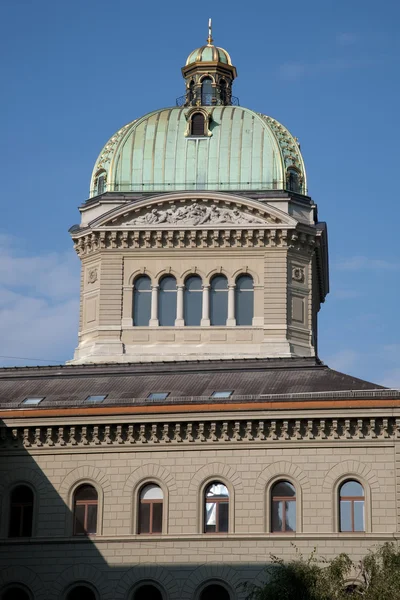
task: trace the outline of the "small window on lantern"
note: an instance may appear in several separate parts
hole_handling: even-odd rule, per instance
[[[191,135],[194,136],[205,136],[205,119],[204,115],[200,112],[196,112],[192,115],[191,122]]]
[[[301,193],[301,181],[300,174],[296,168],[290,167],[287,171],[287,189],[294,192]]]

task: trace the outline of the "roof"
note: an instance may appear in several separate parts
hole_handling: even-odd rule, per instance
[[[386,388],[333,370],[314,358],[295,358],[291,359],[263,359],[195,361],[98,365],[4,368],[0,370],[0,409],[21,408],[22,401],[28,397],[45,397],[37,408],[63,408],[84,406],[88,395],[106,395],[103,406],[120,406],[149,403],[147,396],[153,392],[169,392],[166,399],[152,401],[152,404],[178,403],[209,403],[213,392],[220,391],[232,391],[231,397],[222,401],[229,405],[237,401],[250,402],[261,398],[273,400],[300,398],[316,395],[320,398],[343,397],[343,392],[353,397],[386,396]]]
[[[97,184],[100,174],[104,179],[104,192],[160,192],[210,190],[216,191],[286,189],[286,170],[292,166],[299,172],[302,192],[306,192],[306,178],[304,165],[298,142],[283,125],[274,119],[240,106],[221,106],[209,107],[203,106],[202,110],[210,114],[209,137],[188,137],[188,108],[178,107],[156,110],[124,126],[107,142],[96,161],[91,180],[91,198],[100,193]]]
[[[230,65],[232,65],[231,59],[229,53],[224,49],[208,43],[208,44],[196,49],[192,52],[190,54],[187,59],[186,64],[187,65],[197,62],[221,62]]]

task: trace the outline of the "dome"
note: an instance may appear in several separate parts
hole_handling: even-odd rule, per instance
[[[232,65],[231,59],[229,53],[225,49],[215,46],[211,44],[208,44],[194,50],[187,58],[186,65],[198,62],[221,62],[230,65]]]
[[[224,191],[286,189],[306,193],[306,177],[303,161],[297,141],[284,126],[274,119],[240,106],[210,106],[198,108],[173,107],[154,111],[126,125],[115,134],[104,147],[95,165],[91,182],[91,198],[104,192],[161,192],[207,190]],[[191,136],[188,131],[190,116],[201,111],[207,121],[208,133],[202,137]],[[293,172],[297,174],[300,187],[296,189],[288,185],[288,173]]]

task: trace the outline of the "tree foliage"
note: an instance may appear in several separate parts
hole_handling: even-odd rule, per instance
[[[358,563],[353,563],[348,555],[343,553],[330,560],[317,557],[315,550],[307,558],[303,557],[297,548],[295,558],[287,562],[275,556],[271,556],[271,563],[266,567],[267,583],[260,586],[248,583],[244,587],[247,600],[400,600],[400,547],[392,543],[387,543],[372,550]]]

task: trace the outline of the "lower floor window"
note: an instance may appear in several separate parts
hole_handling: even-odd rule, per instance
[[[147,584],[138,588],[134,593],[133,600],[163,600],[161,592],[153,585]]]
[[[211,584],[204,589],[201,593],[200,600],[230,600],[230,596],[227,590],[223,586],[216,584]]]
[[[6,589],[1,596],[1,600],[30,600],[30,596],[27,591],[26,592],[23,588],[17,587],[10,587]]]
[[[78,585],[69,592],[67,596],[67,600],[96,600],[96,596],[92,589],[84,585]]]

